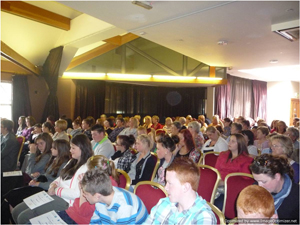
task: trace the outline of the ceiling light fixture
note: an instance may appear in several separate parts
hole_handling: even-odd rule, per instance
[[[221,80],[224,78],[212,77],[197,77],[198,80]]]
[[[104,78],[106,74],[104,73],[89,73],[83,72],[85,73],[75,72],[67,72],[63,73],[63,74],[62,78],[73,79],[97,79]]]
[[[152,9],[153,8],[150,2],[146,1],[132,1],[132,4],[134,4],[144,8],[148,10]]]
[[[155,79],[164,80],[195,80],[196,78],[197,77],[189,76],[177,76],[161,75],[153,75],[154,80]]]
[[[226,41],[222,40],[217,42],[219,46],[220,45],[224,45],[223,46],[228,44],[228,42]]]
[[[278,62],[278,60],[270,60],[269,62],[273,64],[279,63]]]

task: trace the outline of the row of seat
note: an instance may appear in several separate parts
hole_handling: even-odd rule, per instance
[[[232,173],[227,175],[224,182],[225,183],[224,200],[222,213],[214,204],[214,201],[219,183],[221,179],[220,174],[218,170],[210,166],[206,165],[198,165],[201,174],[199,184],[198,190],[197,191],[200,196],[208,202],[215,214],[218,220],[218,224],[225,224],[225,217],[229,219],[233,219],[237,216],[236,209],[236,201],[239,194],[241,190],[245,188],[245,187],[254,183],[254,180],[252,175],[244,173]],[[144,203],[149,213],[150,213],[152,207],[156,205],[159,200],[160,199],[168,196],[163,186],[159,184],[152,181],[142,181],[137,183],[134,189],[134,193],[140,197]],[[128,175],[125,171],[119,170],[120,178],[120,185],[118,186],[128,190],[130,185],[130,179]]]

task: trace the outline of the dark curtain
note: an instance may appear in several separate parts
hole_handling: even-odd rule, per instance
[[[105,82],[103,81],[85,80],[78,80],[76,83],[76,92],[75,109],[74,113],[75,119],[78,115],[79,116],[83,119],[87,117],[88,116],[92,116],[96,119],[99,118],[102,113],[104,113],[105,91]]]
[[[103,113],[116,116],[118,114],[122,114],[126,116],[133,116],[137,114],[141,115],[141,117],[148,115],[157,115],[162,119],[160,120],[163,124],[165,116],[185,116],[189,114],[196,118],[199,114],[205,113],[206,88],[175,88],[159,87],[136,85],[99,81],[77,81],[76,90],[75,116],[80,116],[83,118],[90,116],[97,118]],[[95,102],[95,105],[89,105]]]
[[[43,66],[42,76],[43,76],[46,81],[47,84],[49,89],[49,93],[45,106],[42,118],[42,121],[46,121],[46,118],[50,115],[54,116],[55,120],[59,119],[59,112],[58,99],[56,94],[57,92],[57,87],[59,71],[60,66],[62,57],[63,50],[63,46],[61,46],[51,50]]]
[[[30,116],[32,115],[31,110],[31,106],[29,94],[29,90],[28,85],[27,76],[21,75],[16,75],[12,77],[13,92],[12,113],[15,129],[16,130],[18,126],[18,118],[21,116]]]
[[[257,117],[261,118],[265,120],[267,119],[267,82],[254,80],[252,82],[253,87],[254,105],[253,110],[254,119],[258,118]]]

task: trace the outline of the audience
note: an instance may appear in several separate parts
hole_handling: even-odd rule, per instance
[[[283,157],[270,155],[271,154],[265,154],[255,158],[254,162],[250,165],[250,169],[254,178],[258,184],[260,186],[264,188],[271,193],[274,199],[275,209],[277,212],[279,220],[279,223],[286,223],[290,224],[292,220],[297,220],[292,222],[295,224],[299,224],[299,184],[292,182],[293,176],[293,170],[289,164],[288,159]]]
[[[93,140],[91,142],[94,153],[94,155],[102,155],[108,158],[110,158],[115,152],[114,148],[111,142],[105,134],[105,132],[104,127],[98,124],[95,124],[91,129],[92,138]]]
[[[294,127],[291,127],[287,128],[287,130],[285,134],[292,140],[293,144],[293,148],[295,149],[299,149],[299,129],[298,129]]]
[[[19,204],[13,209],[12,214],[14,221],[19,224],[25,224],[29,223],[29,219],[43,214],[53,210],[58,211],[66,210],[68,207],[73,205],[75,199],[80,196],[80,191],[78,183],[79,182],[78,177],[81,174],[87,171],[86,161],[93,155],[91,144],[88,138],[84,134],[79,134],[71,140],[71,151],[72,158],[67,164],[61,172],[59,177],[51,183],[49,188],[48,193],[54,200],[36,208],[31,210],[27,205],[23,202]]]
[[[269,143],[268,145],[269,140],[267,140],[267,135],[269,134],[269,130],[268,127],[264,126],[259,126],[257,129],[257,137],[256,135],[257,140],[254,141],[254,144],[257,148],[260,153],[263,149],[264,149],[269,147]]]
[[[276,132],[279,134],[285,134],[287,127],[286,123],[283,121],[278,121],[276,129]]]
[[[153,207],[150,214],[147,219],[143,224],[147,225],[151,224],[216,224],[216,219],[214,214],[210,207],[202,197],[198,195],[197,191],[199,183],[200,175],[199,169],[195,163],[191,159],[183,158],[176,158],[170,166],[166,170],[166,184],[165,188],[168,194],[168,197],[159,200],[156,206]]]
[[[72,130],[68,133],[70,134],[72,138],[79,134],[82,134],[81,123],[82,125],[81,117],[78,117],[72,122],[73,130]]]
[[[147,129],[152,127],[152,120],[150,116],[145,116],[143,121],[144,121],[143,127],[145,127]]]
[[[22,136],[26,137],[25,138],[25,142],[27,142],[28,144],[30,136],[32,131],[33,131],[34,128],[33,127],[36,123],[36,121],[34,117],[30,116],[28,116],[28,118],[27,116],[25,120],[26,122],[26,126],[23,130],[22,132]]]
[[[151,128],[152,128],[156,129],[154,130],[163,129],[163,125],[159,123],[159,117],[156,115],[155,114],[152,118],[152,124]]]
[[[91,142],[92,140],[91,128],[95,123],[95,119],[92,117],[87,117],[87,118],[82,120],[82,124],[83,134],[84,134],[88,137]],[[104,114],[105,118],[107,117]]]
[[[164,124],[163,128],[168,135],[171,135],[171,128],[172,130],[171,126],[173,122],[172,118],[168,117],[165,119],[165,126]]]
[[[196,121],[193,121],[188,124],[188,129],[191,133],[195,144],[195,149],[196,147],[197,151],[201,152],[202,147],[204,143],[204,138],[202,132],[200,131],[201,125],[201,124]]]
[[[243,135],[246,141],[248,152],[250,156],[254,158],[254,157],[258,155],[257,147],[255,146],[254,145],[254,135],[252,131],[248,130],[242,130],[242,132],[241,132]]]
[[[52,137],[53,137],[53,134],[54,128],[52,124],[53,123],[48,122],[44,122],[42,125],[42,132],[47,133]]]
[[[230,136],[231,132],[231,130],[232,120],[229,118],[224,118],[224,131],[223,135],[227,137],[226,138]]]
[[[224,126],[223,122],[219,119],[219,115],[214,115],[212,119],[212,123],[209,124],[208,127],[212,126],[216,127],[214,126],[221,125],[222,128],[224,128]]]
[[[176,121],[172,123],[171,128],[171,136],[175,136],[178,135],[180,130],[181,130],[181,126],[182,127],[180,122]]]
[[[129,120],[129,127],[122,130],[119,134],[120,135],[128,135],[126,136],[133,135],[136,139],[137,135],[138,121],[135,117],[131,117]]]

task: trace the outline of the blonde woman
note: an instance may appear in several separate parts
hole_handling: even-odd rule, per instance
[[[168,116],[165,120],[165,124],[163,128],[166,132],[166,133],[170,135],[171,133],[171,126],[173,122],[173,120],[169,117]]]
[[[147,128],[145,129],[151,128],[152,124],[152,120],[150,116],[148,115],[146,116],[145,116],[143,120],[144,122],[143,127]]]
[[[206,141],[202,148],[202,153],[207,153],[205,152],[213,151],[220,152],[225,151],[228,149],[228,145],[225,139],[223,139],[218,131],[214,126],[211,126],[207,128],[206,133],[209,139]]]
[[[212,126],[216,127],[214,126],[220,125],[224,130],[224,125],[220,119],[219,120],[219,115],[214,115],[212,119],[212,123],[208,125],[208,127]]]
[[[67,129],[67,121],[65,120],[60,119],[55,122],[55,129],[56,133],[52,136],[53,140],[61,139],[65,140],[69,142],[70,141],[69,138],[68,134],[64,131]]]
[[[132,162],[130,170],[128,174],[130,176],[131,180],[131,185],[135,185],[136,184],[141,181],[143,181],[150,180],[152,175],[153,170],[155,166],[155,162],[150,152],[151,146],[151,141],[149,136],[145,134],[143,134],[138,136],[136,140],[135,147],[138,152],[136,156],[136,159]],[[133,190],[133,187],[131,186],[131,190]]]

